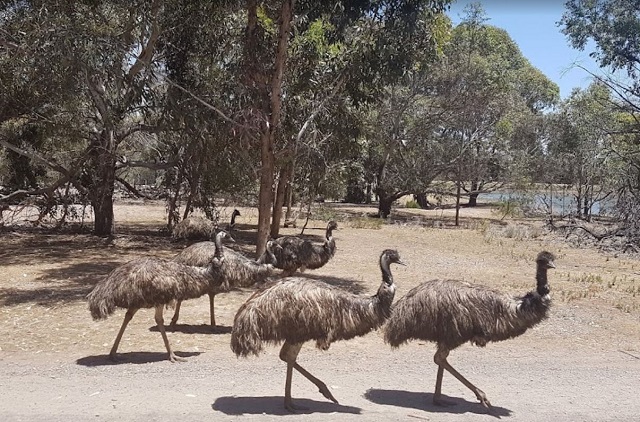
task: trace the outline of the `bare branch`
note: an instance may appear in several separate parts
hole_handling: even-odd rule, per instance
[[[158,24],[162,0],[154,0],[151,9],[151,33],[146,44],[142,49],[138,57],[130,69],[127,75],[127,80],[132,81],[143,68],[149,67],[155,48],[158,39],[160,35],[161,29],[159,23]]]
[[[21,155],[38,161],[59,172],[70,177],[72,173],[67,169],[60,165],[54,162],[47,159],[41,155],[34,151],[27,151],[20,148],[10,143],[0,139],[0,145],[1,145]]]
[[[254,129],[244,125],[234,120],[219,109],[211,104],[167,77],[165,75],[165,80],[170,84],[191,97],[207,108],[213,111],[221,117],[226,121],[236,126],[245,130],[250,131]],[[259,139],[254,135],[249,134],[250,138],[255,141]]]
[[[115,180],[121,184],[128,190],[136,196],[151,200],[156,198],[146,195],[138,190],[133,186],[130,184],[125,180],[121,178],[116,176]]]

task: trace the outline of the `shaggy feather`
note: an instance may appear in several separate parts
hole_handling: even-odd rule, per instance
[[[332,342],[339,340],[347,340],[357,336],[361,336],[381,326],[389,316],[392,301],[396,290],[389,268],[389,263],[400,263],[398,252],[391,250],[385,250],[380,257],[380,267],[383,274],[383,280],[376,294],[371,297],[358,296],[322,282],[301,277],[290,277],[271,284],[258,291],[241,306],[234,319],[231,341],[231,347],[235,354],[241,356],[256,355],[262,350],[264,342],[277,344],[286,341],[292,343],[301,343],[311,340],[316,341],[317,347],[326,350]]]
[[[315,244],[307,240],[294,236],[284,236],[276,239],[276,243],[282,248],[274,251],[277,261],[276,267],[283,269],[286,274],[292,274],[299,269],[316,269],[323,266],[334,256],[336,249],[335,241],[332,234],[333,230],[337,229],[337,223],[330,221],[327,226],[325,236],[326,240],[321,244]]]
[[[241,254],[214,242],[199,242],[188,247],[172,259],[176,262],[196,267],[206,266],[217,256],[223,258],[222,264],[216,273],[220,278],[216,284],[216,288],[208,292],[210,299],[210,308],[212,325],[215,325],[214,304],[214,296],[219,293],[228,291],[234,287],[247,287],[264,282],[271,276],[275,274],[275,269],[273,265],[276,261],[273,254],[274,242],[270,240],[267,244],[266,250],[258,260],[254,261]],[[178,320],[182,300],[178,300],[175,309],[170,325],[174,327]]]
[[[97,284],[87,297],[92,317],[97,320],[104,319],[115,311],[115,307],[128,308],[150,308],[162,304],[167,304],[174,300],[184,300],[198,297],[209,291],[221,288],[219,272],[219,267],[212,265],[206,268],[196,268],[166,260],[147,258],[133,260],[116,268],[106,277]]]
[[[194,240],[203,239],[209,239],[213,238],[217,229],[217,223],[202,217],[193,216],[182,220],[174,227],[172,234],[173,238],[178,239]]]
[[[454,280],[434,280],[425,282],[414,288],[398,301],[394,308],[385,330],[385,341],[395,348],[412,339],[434,341],[440,347],[452,350],[467,342],[482,346],[491,341],[501,341],[518,336],[541,321],[547,318],[550,305],[545,263],[553,262],[553,256],[547,252],[538,256],[537,289],[521,297],[512,297],[488,288]]]

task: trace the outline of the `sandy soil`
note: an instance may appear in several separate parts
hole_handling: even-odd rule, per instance
[[[334,343],[326,353],[305,344],[299,358],[300,364],[326,382],[341,405],[330,403],[303,377],[294,375],[293,396],[310,410],[293,416],[282,409],[285,369],[274,346],[257,358],[237,359],[229,349],[230,328],[236,309],[252,293],[249,289],[218,296],[215,313],[220,326],[214,331],[208,327],[208,301],[205,297],[183,303],[179,327],[168,336],[178,354],[189,358],[187,363],[169,363],[151,310],[141,310],[130,323],[119,348],[123,362],[112,364],[106,357],[125,313],[119,310],[106,321],[92,322],[84,298],[99,279],[117,266],[137,256],[172,257],[186,244],[173,242],[161,231],[165,211],[162,204],[121,204],[116,207],[117,235],[109,241],[82,234],[54,234],[29,230],[1,233],[0,266],[0,421],[25,421],[206,420],[338,420],[377,421],[381,420],[476,421],[500,419],[519,421],[640,421],[640,261],[627,256],[575,248],[558,237],[541,231],[534,222],[518,222],[526,226],[500,225],[486,209],[464,210],[463,229],[450,226],[451,211],[402,210],[396,213],[396,224],[366,223],[366,207],[320,209],[343,220],[336,236],[339,251],[326,267],[306,274],[361,294],[373,294],[381,281],[376,259],[384,248],[397,248],[408,266],[393,268],[398,298],[423,280],[439,277],[457,278],[488,285],[513,294],[524,293],[534,286],[534,257],[544,248],[557,254],[557,269],[549,274],[555,306],[549,319],[519,338],[481,348],[466,345],[451,353],[450,363],[485,391],[495,408],[488,413],[469,390],[446,374],[442,390],[456,405],[439,409],[430,403],[437,369],[433,362],[434,344],[415,342],[394,351],[383,343],[380,331],[346,342]],[[257,212],[243,208],[235,247],[250,253]],[[325,222],[312,220],[304,234],[320,240]],[[283,234],[298,234],[299,229],[284,229]]]

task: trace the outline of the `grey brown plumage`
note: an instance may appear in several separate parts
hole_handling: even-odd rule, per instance
[[[333,233],[338,227],[336,222],[330,221],[327,226],[325,234],[325,240],[322,244],[317,244],[305,239],[294,236],[283,236],[275,240],[281,248],[275,254],[277,261],[277,268],[283,269],[283,275],[291,275],[298,270],[315,269],[322,267],[334,256],[336,249],[335,239],[333,237]]]
[[[389,266],[393,263],[401,263],[399,255],[396,250],[385,250],[380,256],[380,264],[383,280],[376,294],[370,297],[359,296],[332,286],[323,282],[302,277],[288,277],[269,285],[258,291],[241,306],[235,316],[231,339],[231,348],[237,356],[258,355],[265,344],[278,344],[284,342],[279,357],[287,363],[287,379],[285,391],[285,407],[290,410],[295,409],[291,400],[291,370],[296,369],[316,385],[324,396],[337,403],[323,382],[312,376],[295,361],[303,342],[315,341],[318,348],[326,351],[332,342],[361,336],[381,326],[389,316],[395,291],[395,287]]]
[[[187,265],[198,267],[207,266],[213,257],[218,253],[224,256],[224,264],[216,273],[220,278],[219,282],[213,285],[217,287],[208,292],[209,297],[211,325],[216,326],[214,307],[215,294],[228,291],[234,287],[247,287],[263,283],[276,272],[273,265],[276,261],[273,251],[275,244],[271,239],[267,244],[266,251],[258,259],[254,261],[231,249],[220,245],[222,252],[216,252],[216,243],[207,241],[196,243],[186,248],[173,258],[173,261]],[[178,321],[182,301],[178,299],[170,325],[173,329]]]
[[[434,398],[434,403],[440,404],[441,386],[443,370],[446,369],[473,391],[484,406],[491,406],[485,394],[454,370],[445,359],[450,351],[467,342],[483,347],[489,342],[506,340],[520,335],[546,318],[551,304],[546,269],[555,268],[553,255],[547,251],[537,254],[537,288],[521,297],[512,297],[492,289],[455,280],[433,280],[425,282],[412,289],[398,301],[385,328],[385,341],[393,347],[397,347],[410,340],[423,340],[435,342],[438,346],[434,361],[439,365]]]
[[[90,311],[95,320],[104,319],[113,313],[118,307],[127,309],[124,320],[110,353],[110,358],[115,359],[118,346],[125,329],[134,314],[141,308],[155,308],[155,320],[164,342],[171,361],[185,360],[176,356],[170,346],[164,329],[163,310],[166,305],[177,300],[184,300],[198,297],[208,292],[225,288],[220,274],[224,264],[224,258],[216,253],[207,267],[201,268],[189,266],[172,261],[152,258],[143,258],[135,259],[116,268],[96,285],[87,297]],[[215,239],[218,243],[227,236],[226,232],[220,232]]]

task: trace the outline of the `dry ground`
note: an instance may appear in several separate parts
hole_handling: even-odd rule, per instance
[[[288,415],[282,408],[285,369],[274,346],[258,358],[237,359],[229,349],[230,328],[236,309],[252,292],[245,290],[218,296],[216,312],[220,328],[213,333],[206,324],[209,318],[206,297],[184,303],[179,327],[168,337],[179,354],[190,357],[186,363],[170,364],[150,310],[140,311],[131,322],[119,348],[124,361],[113,365],[106,357],[125,313],[120,310],[106,321],[92,322],[84,298],[98,280],[115,267],[137,256],[171,257],[186,245],[172,242],[162,231],[164,206],[158,203],[117,205],[117,237],[106,241],[83,234],[50,234],[26,230],[0,233],[0,421],[155,420],[276,420],[420,420],[443,421],[503,419],[517,421],[640,421],[640,260],[572,247],[557,236],[546,234],[532,221],[498,225],[487,209],[463,210],[463,228],[450,227],[450,211],[402,210],[396,213],[398,224],[380,224],[366,219],[367,207],[324,207],[316,215],[340,217],[341,230],[336,233],[338,252],[328,266],[308,274],[360,294],[373,294],[381,281],[376,259],[384,248],[397,248],[407,267],[393,267],[398,298],[421,281],[437,277],[457,278],[488,285],[517,295],[534,287],[534,258],[544,248],[557,254],[557,269],[549,274],[555,304],[550,319],[516,339],[479,348],[466,345],[451,353],[450,362],[487,394],[495,409],[488,414],[467,389],[447,375],[442,389],[457,405],[440,409],[430,404],[436,370],[432,357],[435,345],[416,342],[394,351],[384,344],[379,331],[348,342],[337,342],[325,353],[307,344],[300,355],[300,363],[327,383],[341,404],[328,403],[304,378],[294,375],[293,396],[310,410],[302,415]],[[237,234],[238,247],[250,252],[257,214],[254,210],[243,207]],[[320,241],[325,223],[312,220],[305,233]],[[298,234],[299,229],[284,229],[283,234]]]

